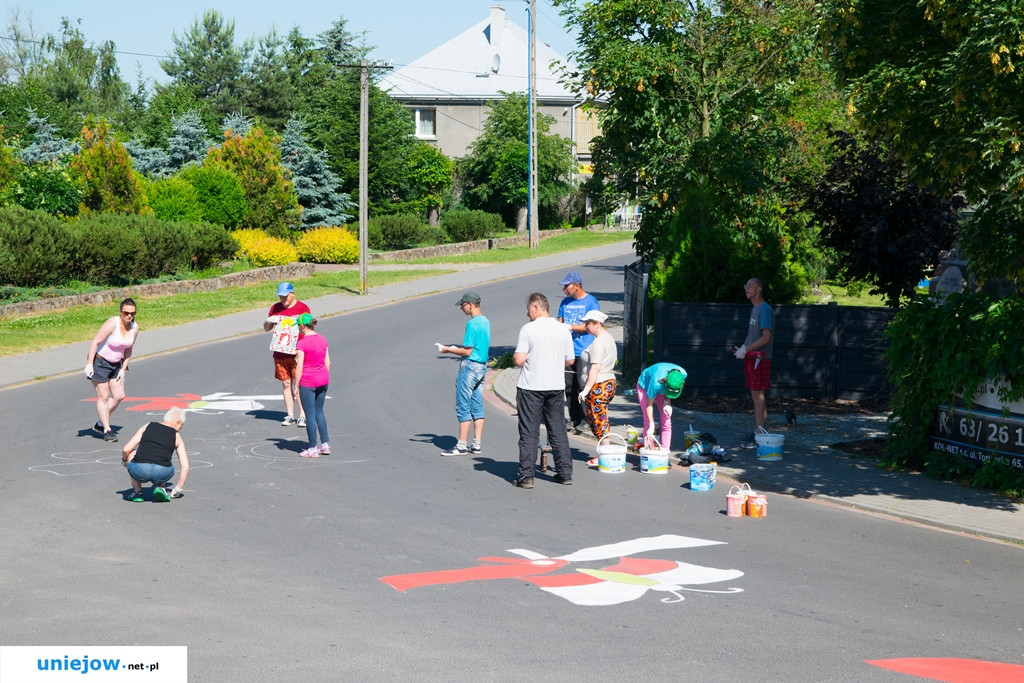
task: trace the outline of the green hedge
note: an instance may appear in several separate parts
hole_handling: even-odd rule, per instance
[[[35,211],[16,206],[0,207],[0,284],[18,286],[44,286],[59,283],[67,279],[66,268],[73,252],[73,242],[65,223],[43,211]]]
[[[505,228],[502,218],[498,215],[479,210],[459,209],[452,209],[441,216],[441,225],[448,237],[450,242],[466,242],[488,238],[501,233]]]
[[[17,207],[2,207],[0,211],[0,284],[27,287],[37,287],[77,280],[96,285],[124,285],[173,273],[183,269],[203,269],[232,257],[238,245],[224,227],[207,223],[170,222],[144,216],[111,214],[92,214],[72,223],[63,222],[41,211],[30,211]]]

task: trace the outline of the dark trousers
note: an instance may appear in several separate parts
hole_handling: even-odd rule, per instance
[[[580,384],[578,371],[582,363],[581,357],[576,355],[573,365],[567,368],[565,372],[565,399],[568,404],[569,416],[570,423],[574,426],[580,423],[584,423],[586,419],[583,407],[578,400],[578,394],[583,390],[585,383]]]
[[[545,425],[550,445],[552,446],[556,471],[567,479],[572,478],[572,461],[567,432],[564,427],[562,390],[539,391],[517,389],[516,403],[518,415],[519,445],[519,477],[534,477],[534,472],[539,452],[539,432],[542,421]]]

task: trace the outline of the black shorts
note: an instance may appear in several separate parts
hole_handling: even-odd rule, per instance
[[[123,360],[113,364],[101,356],[97,354],[94,358],[93,368],[94,372],[91,381],[103,383],[115,378],[119,372],[122,366]]]

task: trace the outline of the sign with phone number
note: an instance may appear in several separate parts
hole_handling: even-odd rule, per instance
[[[1005,416],[997,412],[940,405],[935,431],[931,438],[931,446],[933,450],[961,456],[980,463],[993,460],[1024,470],[1024,416],[1012,414]]]

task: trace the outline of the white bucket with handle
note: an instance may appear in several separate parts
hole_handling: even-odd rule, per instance
[[[600,440],[597,447],[598,466],[599,472],[614,473],[624,472],[626,468],[626,458],[627,448],[625,439],[621,436],[611,432]],[[614,444],[611,440],[613,437],[621,441],[621,445]]]
[[[660,442],[653,436],[649,438],[649,442],[654,444],[655,448],[648,448],[648,439],[645,439],[644,447],[640,449],[641,472],[647,474],[664,474],[668,472],[669,468],[669,451],[661,447]]]
[[[783,448],[785,439],[784,435],[770,433],[762,427],[759,427],[760,433],[755,434],[756,452],[757,459],[761,461],[778,461],[782,459]]]

